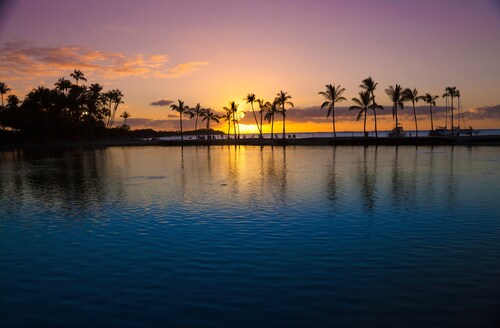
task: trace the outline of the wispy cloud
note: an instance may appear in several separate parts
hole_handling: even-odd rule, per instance
[[[150,105],[153,106],[158,106],[163,107],[168,106],[174,102],[173,100],[167,99],[159,99],[159,100],[151,102]]]
[[[25,42],[15,41],[17,42],[7,42],[0,50],[0,70],[3,76],[10,80],[38,79],[44,77],[61,76],[75,69],[79,69],[87,73],[95,74],[108,79],[128,77],[128,76],[166,78],[176,78],[187,75],[209,64],[201,61],[186,62],[173,66],[169,66],[169,57],[165,55],[151,55],[139,54],[131,56],[117,52],[104,52],[92,48],[75,46],[41,47]]]

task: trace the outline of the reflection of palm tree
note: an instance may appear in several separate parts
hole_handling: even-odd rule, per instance
[[[415,102],[417,102],[421,98],[418,96],[418,92],[416,88],[412,90],[408,88],[406,88],[403,92],[403,100],[406,101],[411,101],[412,103],[414,118],[415,123],[416,137],[418,137],[418,129],[416,113],[415,108]]]
[[[392,113],[396,120],[396,129],[398,126],[398,106],[402,111],[404,108],[404,99],[401,85],[397,84],[396,83],[395,87],[391,86],[388,87],[385,91],[391,100],[393,104],[393,109]]]
[[[2,103],[2,109],[4,106],[4,96],[7,92],[11,90],[4,82],[0,82],[0,91]]]
[[[126,122],[127,120],[130,116],[131,115],[127,112],[125,111],[119,116],[125,119],[124,120],[123,126],[126,126]]]
[[[352,101],[357,105],[351,106],[350,105],[349,110],[359,110],[358,114],[357,115],[357,120],[359,121],[362,115],[364,115],[364,136],[368,135],[367,134],[366,129],[366,114],[372,100],[370,92],[367,90],[365,91],[360,91],[359,94],[359,99],[357,98],[352,98]]]
[[[88,80],[85,77],[83,72],[79,70],[74,70],[74,72],[69,75],[76,80],[76,84],[78,87],[78,84],[79,80],[86,81]]]
[[[378,83],[375,83],[373,79],[371,77],[367,77],[369,78],[364,79],[359,87],[369,92],[371,96],[372,100],[371,98],[372,103],[371,108],[373,109],[374,117],[375,132],[375,136],[378,137],[376,110],[377,109],[383,109],[383,107],[377,104],[375,100],[374,90],[375,90]]]
[[[321,108],[328,107],[327,119],[331,113],[332,116],[333,132],[334,137],[336,137],[335,120],[335,103],[347,100],[342,95],[346,88],[342,88],[339,84],[338,88],[334,85],[330,84],[329,85],[325,85],[326,91],[319,92],[320,95],[324,96],[326,100],[321,106]]]
[[[264,105],[267,109],[267,111],[265,115],[265,119],[270,123],[271,123],[271,139],[274,139],[274,124],[275,116],[279,111],[279,103],[277,99],[275,99],[272,104],[268,102]]]
[[[293,103],[288,100],[292,98],[291,96],[287,94],[287,92],[280,91],[277,95],[278,104],[281,105],[282,110],[281,111],[283,118],[283,137],[281,138],[285,139],[285,133],[286,135],[285,128],[286,114],[286,110],[285,105],[287,104],[291,106],[291,107],[295,107]]]
[[[438,97],[440,96],[433,96],[429,93],[427,93],[423,96],[419,96],[419,100],[420,99],[429,104],[430,109],[431,127],[431,131],[434,130],[433,121],[433,117],[432,106],[436,106],[436,99],[440,98]]]
[[[262,127],[260,126],[259,125],[254,109],[253,103],[256,102],[257,102],[255,94],[251,93],[253,94],[248,94],[246,98],[242,99],[247,101],[246,102],[246,103],[250,103],[255,121],[261,138],[262,138]]]
[[[180,117],[180,127],[181,141],[183,141],[183,137],[182,120],[183,113],[185,113],[189,111],[189,107],[185,105],[183,101],[179,100],[178,99],[178,104],[174,104],[170,105],[171,109],[174,111],[178,112]]]

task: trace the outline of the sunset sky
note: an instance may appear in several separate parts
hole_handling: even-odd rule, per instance
[[[344,108],[353,104],[350,99],[358,94],[360,81],[369,76],[379,83],[375,95],[385,109],[380,115],[379,128],[390,129],[393,125],[390,100],[383,90],[396,83],[418,89],[421,94],[429,93],[442,95],[446,86],[455,86],[460,90],[467,124],[477,128],[500,128],[500,5],[498,0],[264,0],[242,1],[238,0],[126,1],[20,0],[0,3],[0,81],[5,82],[20,99],[34,87],[40,85],[51,86],[62,76],[68,78],[73,69],[82,69],[90,83],[100,82],[107,89],[119,89],[123,92],[125,104],[120,108],[132,114],[128,121],[132,129],[149,127],[159,130],[178,130],[178,120],[168,106],[151,106],[152,102],[160,100],[175,101],[182,98],[190,107],[198,103],[220,112],[232,99],[240,104],[239,109],[248,112],[242,122],[242,131],[253,133],[257,131],[251,120],[250,107],[242,100],[249,92],[270,101],[281,90],[289,93],[296,108],[287,116],[287,130],[296,132],[331,131],[331,121],[326,119],[326,111],[318,108],[324,100],[317,92],[323,91],[325,83],[340,84],[346,88],[345,96],[349,101],[340,104],[337,129],[341,131],[363,130],[362,122],[356,122],[354,114]],[[421,128],[429,128],[428,106],[418,109]],[[402,113],[404,128],[413,129],[411,111],[408,106]],[[444,125],[443,116],[438,111],[436,125]],[[444,106],[444,100],[440,99],[437,106]],[[368,129],[373,130],[373,124],[369,120]],[[225,122],[218,126],[224,130]],[[192,122],[185,125],[192,129]]]

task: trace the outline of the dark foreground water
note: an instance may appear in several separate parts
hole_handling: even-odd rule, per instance
[[[153,147],[96,150],[0,152],[0,327],[86,327],[90,326],[225,327],[496,327],[500,326],[500,148],[433,147],[308,147],[268,148],[232,147],[169,148]]]

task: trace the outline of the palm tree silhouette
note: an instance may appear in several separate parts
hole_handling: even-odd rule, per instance
[[[85,77],[83,72],[79,70],[74,70],[74,72],[69,75],[76,80],[76,84],[78,87],[79,83],[79,80],[86,81],[88,80]]]
[[[264,113],[267,109],[266,102],[265,103],[264,99],[257,99],[256,101],[258,102],[259,106],[260,119],[261,135],[261,140],[263,137],[263,119]]]
[[[369,92],[370,92],[372,100],[371,99],[372,103],[371,108],[373,109],[374,115],[375,135],[377,138],[378,136],[376,111],[376,109],[383,109],[383,107],[377,104],[375,100],[374,90],[375,90],[378,84],[369,76],[369,77],[363,80],[361,86],[360,84],[360,88],[361,88]]]
[[[127,120],[130,116],[131,115],[127,112],[125,111],[119,116],[125,119],[124,120],[123,126],[126,126],[126,122]]]
[[[252,112],[261,138],[262,138],[262,127],[260,126],[259,125],[254,109],[253,103],[258,101],[257,100],[255,94],[251,93],[252,94],[249,94],[242,100],[246,100],[246,103],[250,103],[251,105]]]
[[[238,123],[237,116],[238,105],[233,101],[231,101],[229,102],[230,106],[228,107],[224,107],[223,109],[227,112],[228,112],[232,115],[232,119],[231,120],[233,124],[234,135],[234,139],[238,138],[237,137],[237,135],[236,124]]]
[[[203,110],[201,107],[200,103],[197,103],[195,107],[193,108],[192,109],[190,113],[190,118],[195,117],[195,130],[196,132],[197,128],[198,119],[201,115],[203,111]]]
[[[450,107],[451,113],[451,131],[453,137],[454,135],[454,110],[453,101],[454,97],[455,97],[459,96],[459,92],[455,86],[453,87],[446,87],[444,96],[448,95],[451,99],[451,103]]]
[[[358,122],[363,114],[364,116],[364,136],[367,136],[366,127],[366,115],[368,108],[369,108],[372,101],[371,92],[367,90],[363,91],[359,91],[359,98],[352,98],[352,101],[357,105],[351,106],[350,105],[349,110],[359,110],[358,114],[357,115],[357,120]]]
[[[266,102],[265,106],[266,110],[265,119],[269,122],[267,123],[271,123],[271,139],[274,139],[274,124],[275,116],[279,111],[279,101],[277,98],[272,102],[274,103]]]
[[[0,82],[0,91],[2,103],[2,109],[4,106],[4,96],[7,92],[11,90],[4,82]]]
[[[389,86],[385,91],[391,100],[393,104],[392,114],[394,120],[394,116],[396,120],[396,129],[398,126],[398,106],[402,111],[404,108],[404,100],[401,85],[397,84],[393,87],[394,86]]]
[[[330,84],[325,85],[326,91],[319,92],[320,95],[324,96],[326,100],[321,106],[321,108],[328,107],[327,119],[331,113],[332,116],[333,132],[334,137],[336,137],[335,120],[335,103],[337,102],[346,101],[346,98],[342,96],[342,95],[346,88],[342,88],[339,84],[338,88],[337,86]]]
[[[415,106],[415,102],[418,102],[419,98],[418,94],[418,90],[415,88],[412,90],[408,88],[406,88],[403,92],[403,101],[411,101],[412,103],[414,118],[415,123],[416,137],[418,137],[418,129],[416,113]]]
[[[426,95],[420,96],[418,98],[429,104],[430,111],[431,125],[431,131],[435,130],[434,129],[433,121],[433,117],[432,106],[436,106],[436,99],[438,99],[440,97],[436,95],[434,96],[429,93],[424,94]]]
[[[291,107],[295,107],[293,103],[288,100],[293,98],[291,96],[287,94],[287,92],[280,91],[277,95],[278,104],[281,105],[281,111],[283,118],[283,137],[281,138],[285,139],[285,135],[286,133],[285,129],[286,117],[286,110],[285,105],[287,104],[291,106]]]
[[[62,92],[66,94],[69,89],[70,89],[72,84],[70,80],[65,79],[65,77],[61,77],[63,78],[59,78],[59,80],[54,84],[56,89],[57,90]]]
[[[202,122],[205,121],[207,121],[206,130],[207,128],[207,134],[210,129],[210,122],[213,121],[217,123],[219,123],[219,121],[220,117],[214,113],[211,109],[212,108],[207,108],[209,109],[204,110],[201,112]]]
[[[183,113],[185,113],[189,112],[189,107],[185,105],[183,101],[179,100],[178,99],[178,104],[174,104],[170,105],[171,109],[179,113],[180,121],[180,128],[181,142],[183,142],[183,136],[182,119]]]
[[[115,117],[119,104],[123,103],[122,98],[124,97],[123,96],[122,92],[118,89],[114,89],[106,93],[109,103],[109,115],[107,125],[108,128],[112,128],[114,123]]]

